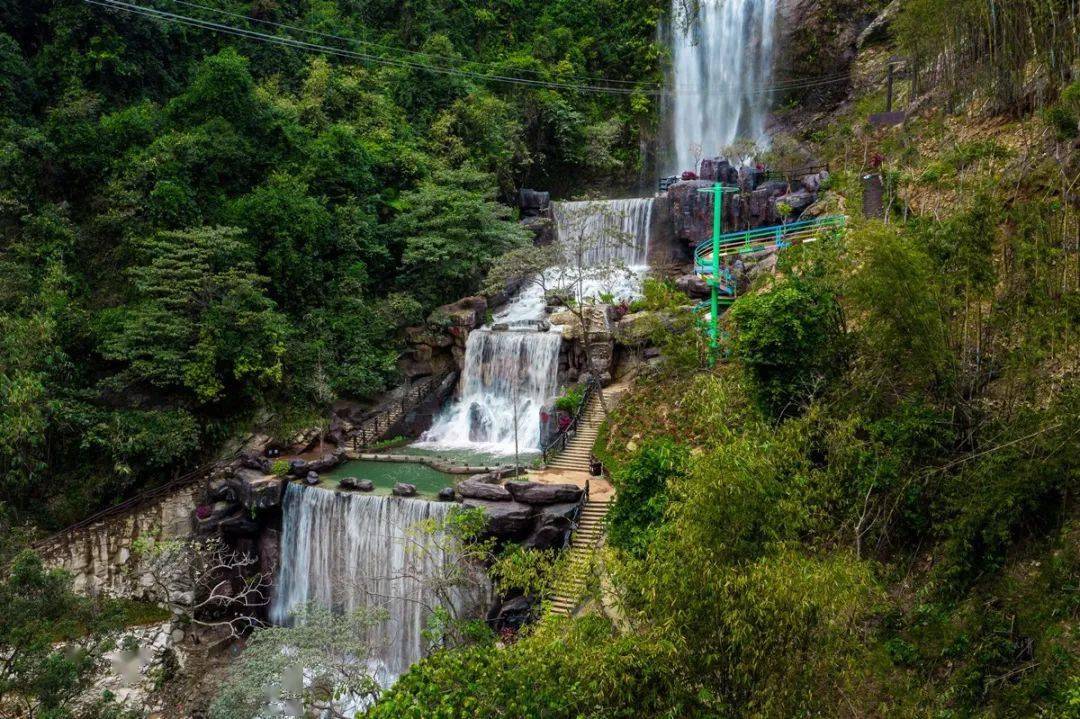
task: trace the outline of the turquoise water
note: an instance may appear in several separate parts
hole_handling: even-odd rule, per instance
[[[438,457],[456,464],[477,467],[496,467],[514,464],[514,456],[499,455],[471,450],[437,449],[422,448],[411,445],[405,445],[382,451],[386,454],[399,454]],[[520,452],[519,457],[522,466],[528,467],[539,457],[540,453],[532,450]]]
[[[367,460],[355,460],[346,462],[321,475],[322,482],[319,486],[330,489],[336,489],[341,479],[348,477],[371,480],[376,488],[374,493],[385,496],[390,494],[394,484],[401,482],[415,485],[419,495],[433,499],[442,488],[453,486],[457,477],[434,469],[425,465],[413,463],[386,462]]]

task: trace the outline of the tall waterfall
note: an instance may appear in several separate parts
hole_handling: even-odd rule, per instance
[[[471,333],[467,340],[463,371],[457,401],[439,416],[430,430],[424,434],[420,444],[440,448],[477,449],[503,455],[514,454],[515,405],[517,410],[518,448],[523,451],[538,449],[540,445],[540,408],[556,394],[559,350],[562,336],[557,332],[513,331],[493,331],[482,329]]]
[[[696,3],[672,0],[672,19],[671,40],[674,98],[670,108],[673,147],[670,156],[670,171],[697,170],[696,161],[699,156],[714,156],[737,139],[764,140],[768,94],[766,90],[771,81],[774,45],[774,28],[777,0],[700,0]]]
[[[385,608],[390,619],[372,628],[369,639],[377,649],[379,679],[386,683],[401,675],[424,655],[423,631],[429,609],[439,604],[437,595],[426,582],[435,578],[443,564],[456,560],[429,542],[425,551],[414,551],[418,540],[409,534],[411,528],[423,520],[445,516],[452,505],[421,500],[336,492],[290,483],[284,497],[280,563],[270,617],[275,624],[288,624],[291,613],[309,602],[336,610],[352,610],[362,607]],[[456,590],[452,601],[458,609],[474,606],[485,598]]]
[[[654,198],[634,198],[630,199],[552,203],[552,208],[560,241],[566,247],[581,246],[584,250],[582,265],[588,267],[595,267],[618,262],[630,267],[646,265],[651,228]]]

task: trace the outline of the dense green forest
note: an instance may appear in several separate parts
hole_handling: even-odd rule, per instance
[[[520,187],[580,188],[595,180],[630,185],[643,170],[638,141],[654,132],[657,107],[649,95],[574,90],[596,74],[655,82],[660,76],[660,52],[653,42],[663,6],[655,0],[607,0],[603,2],[225,2],[213,13],[195,4],[163,1],[156,7],[241,28],[267,31],[365,54],[371,61],[247,40],[69,0],[0,3],[0,292],[0,502],[10,519],[57,526],[193,465],[251,426],[287,429],[320,414],[335,398],[367,399],[395,382],[400,329],[438,305],[477,290],[489,260],[524,240],[507,205]],[[537,79],[539,86],[477,79],[481,73]],[[282,24],[312,32],[281,31]]]

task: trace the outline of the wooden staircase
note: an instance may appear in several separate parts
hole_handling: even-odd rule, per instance
[[[585,592],[587,582],[592,571],[597,549],[602,545],[604,520],[611,502],[590,500],[583,506],[578,525],[574,533],[567,553],[569,564],[556,587],[549,606],[549,613],[558,616],[570,616],[577,609]]]

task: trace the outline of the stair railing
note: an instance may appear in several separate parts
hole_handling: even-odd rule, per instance
[[[384,405],[371,417],[361,422],[355,431],[352,442],[353,450],[358,452],[376,441],[411,410],[427,399],[431,392],[436,391],[452,373],[452,369],[435,376],[430,376],[402,392],[400,400]],[[392,418],[391,413],[400,410],[397,418]]]
[[[550,456],[559,454],[566,448],[566,444],[575,433],[591,398],[598,385],[595,380],[587,384],[586,389],[579,404],[574,413],[569,424],[556,435],[548,444],[542,447],[542,463],[547,464]]]

